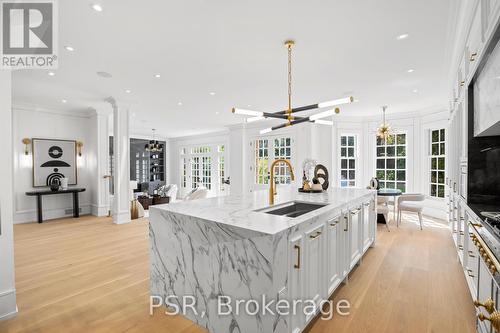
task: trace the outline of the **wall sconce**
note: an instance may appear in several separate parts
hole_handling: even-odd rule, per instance
[[[82,148],[84,144],[82,143],[84,142],[78,141],[76,143],[78,156],[81,157],[82,155]]]
[[[27,155],[29,155],[29,146],[31,143],[31,139],[27,138],[23,138],[22,141],[22,142],[25,146],[24,154]]]

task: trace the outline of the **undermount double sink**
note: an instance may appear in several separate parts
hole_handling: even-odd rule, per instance
[[[322,204],[305,202],[295,201],[290,201],[292,202],[287,202],[279,205],[268,207],[261,209],[255,211],[274,215],[283,216],[294,218],[310,212],[323,207],[328,204]]]

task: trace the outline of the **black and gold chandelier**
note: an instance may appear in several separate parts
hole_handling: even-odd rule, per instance
[[[325,125],[333,125],[333,122],[328,120],[322,119],[331,116],[340,112],[340,108],[338,106],[354,102],[354,98],[351,96],[329,101],[293,108],[292,107],[292,49],[295,44],[294,40],[288,40],[284,43],[288,51],[288,109],[272,113],[238,108],[233,108],[231,113],[248,116],[250,117],[245,120],[248,122],[252,122],[262,120],[268,118],[283,119],[287,121],[279,125],[267,128],[261,130],[260,133],[264,134],[275,130],[305,122],[312,122]],[[295,116],[294,113],[323,108],[329,108],[333,108],[313,115],[305,117],[299,116]]]
[[[163,145],[156,140],[155,133],[156,129],[152,129],[153,134],[153,138],[145,146],[145,150],[151,152],[162,152],[163,150]]]

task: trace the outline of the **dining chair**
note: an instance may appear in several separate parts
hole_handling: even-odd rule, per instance
[[[402,211],[408,212],[412,212],[417,213],[419,218],[420,228],[422,231],[422,217],[423,205],[421,204],[425,199],[425,195],[416,193],[418,194],[404,194],[398,197],[398,215],[397,224],[398,228],[402,220]]]

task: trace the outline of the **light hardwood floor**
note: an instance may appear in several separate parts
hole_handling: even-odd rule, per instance
[[[14,226],[17,301],[19,309],[17,317],[0,322],[0,332],[135,332],[200,333],[205,331],[181,317],[168,317],[157,311],[154,316],[149,316],[149,300],[148,231],[147,220],[138,220],[126,225],[114,225],[109,218],[83,217],[77,220],[71,219],[19,225]],[[348,284],[341,287],[334,295],[334,300],[347,299],[352,304],[351,315],[344,317],[336,316],[330,321],[316,320],[309,329],[310,333],[343,332],[475,332],[474,310],[464,277],[459,266],[449,231],[443,224],[426,218],[423,232],[418,229],[415,219],[407,217],[403,226],[388,233],[384,227],[379,226],[377,246],[369,250],[360,266],[352,273]]]

